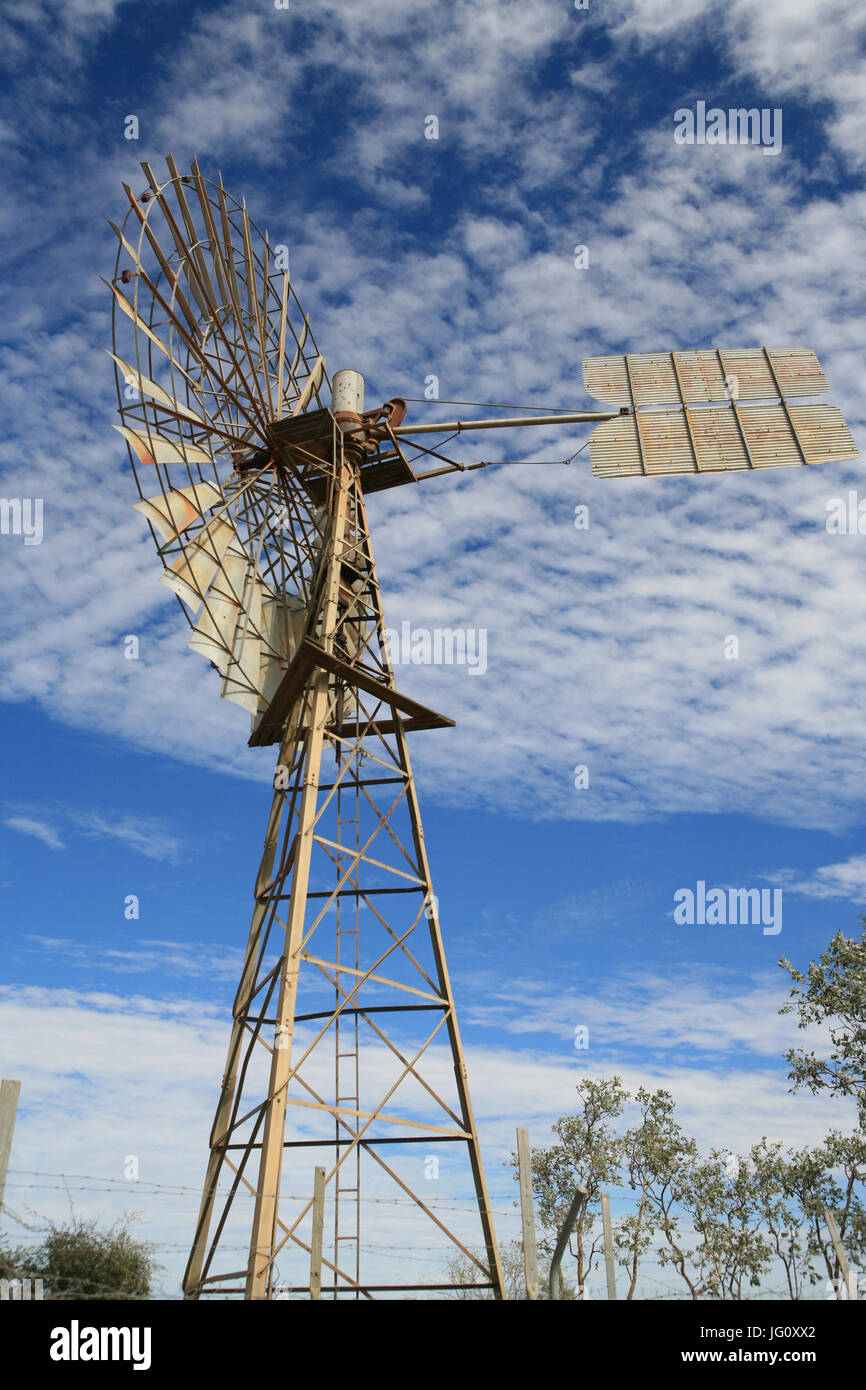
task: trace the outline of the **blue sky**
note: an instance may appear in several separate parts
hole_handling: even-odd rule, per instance
[[[862,323],[866,295],[862,7],[852,2],[593,0],[584,12],[564,0],[399,0],[194,4],[70,0],[5,6],[0,45],[10,69],[0,128],[4,164],[0,496],[44,499],[43,543],[0,535],[3,749],[0,823],[2,1072],[24,1081],[7,1202],[27,1222],[69,1207],[57,1173],[87,1174],[94,1192],[71,1192],[77,1211],[135,1210],[160,1249],[172,1293],[192,1219],[268,803],[269,751],[247,751],[244,713],[218,700],[215,675],[187,651],[181,614],[162,588],[127,462],[114,433],[107,291],[123,179],[140,186],[139,160],[200,158],[290,250],[292,278],[330,366],[363,370],[369,400],[421,396],[432,373],[443,398],[593,409],[581,386],[580,358],[601,351],[804,344],[815,348],[862,451]],[[412,752],[490,1182],[504,1238],[516,1233],[506,1156],[519,1123],[541,1144],[585,1072],[672,1090],[697,1137],[739,1151],[762,1136],[807,1143],[853,1118],[844,1108],[788,1095],[781,1054],[792,1041],[779,955],[805,965],[839,928],[853,932],[866,895],[862,625],[866,537],[827,532],[828,505],[861,486],[859,462],[711,479],[594,481],[585,452],[568,468],[491,470],[370,498],[388,622],[486,629],[488,667],[398,667],[405,692],[456,719],[455,729],[414,735]],[[783,931],[674,924],[674,892],[697,883],[783,889]],[[783,149],[675,144],[674,112],[696,104],[782,110]],[[511,458],[571,455],[588,431],[561,428],[506,437]],[[142,1182],[132,1195],[122,1176],[126,1154],[139,1154]],[[466,442],[461,458],[489,457],[501,439]],[[453,418],[453,407],[423,403],[413,418]],[[140,661],[124,659],[124,635],[140,637]],[[589,1027],[590,1049],[574,1051],[576,1025]],[[140,140],[123,139],[127,115],[139,117]],[[127,895],[140,897],[139,920],[123,918]],[[574,528],[575,505],[589,507],[589,528]],[[589,767],[589,788],[574,788],[575,765]],[[589,268],[574,268],[575,245],[588,247]],[[439,118],[439,140],[424,139],[427,116]]]

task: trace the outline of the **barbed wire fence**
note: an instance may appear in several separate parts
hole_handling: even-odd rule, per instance
[[[23,1194],[30,1192],[63,1192],[69,1199],[72,1221],[76,1220],[73,1193],[119,1194],[133,1190],[138,1197],[200,1199],[200,1189],[189,1185],[143,1179],[112,1178],[103,1174],[57,1173],[44,1170],[10,1169],[7,1184],[7,1195],[2,1214],[17,1229],[11,1242],[0,1234],[0,1251],[8,1244],[15,1244],[18,1250],[38,1249],[48,1234],[61,1224],[35,1209]],[[662,1276],[661,1268],[657,1267],[640,1269],[637,1301],[691,1301],[689,1294]],[[374,1254],[399,1254],[402,1261],[430,1266],[433,1257],[447,1255],[442,1245],[394,1243],[371,1241],[364,1247]],[[774,1283],[755,1288],[744,1301],[791,1301],[788,1288]],[[188,1252],[189,1241],[141,1240],[152,1255]],[[365,1196],[362,1203],[367,1207],[411,1209],[416,1205],[410,1198]],[[449,1200],[428,1202],[432,1209],[443,1212],[470,1212],[474,1199],[453,1197]],[[89,1286],[88,1298],[130,1298],[122,1289]],[[518,1203],[513,1202],[509,1207],[491,1206],[492,1215],[499,1218],[514,1218]],[[157,1299],[180,1300],[180,1293],[161,1284],[151,1297]],[[9,1191],[21,1194],[23,1205],[21,1211],[9,1204]],[[249,1248],[246,1242],[224,1247],[242,1254]],[[304,1200],[304,1194],[285,1193],[288,1200]],[[54,1284],[63,1283],[63,1276],[52,1276]],[[812,1288],[821,1289],[822,1279]]]

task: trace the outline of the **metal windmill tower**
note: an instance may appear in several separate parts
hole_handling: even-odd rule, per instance
[[[366,494],[470,468],[417,438],[481,428],[600,421],[589,444],[593,473],[604,477],[811,464],[857,455],[838,409],[790,401],[828,389],[815,355],[807,349],[706,350],[592,358],[583,363],[585,386],[615,410],[410,426],[401,398],[365,411],[360,373],[339,370],[332,382],[288,275],[243,206],[197,168],[182,176],[169,155],[164,182],[144,163],[147,188],[128,197],[114,272],[112,348],[123,434],[164,572],[192,628],[188,646],[207,658],[221,675],[221,696],[249,711],[252,746],[278,745],[274,787],[197,1226],[184,1282],[185,1294],[264,1298],[310,1291],[310,1256],[317,1258],[326,1221],[321,1288],[334,1297],[364,1298],[453,1287],[419,1280],[401,1258],[390,1280],[372,1272],[362,1234],[362,1190],[378,1202],[397,1197],[403,1214],[472,1260],[478,1286],[503,1296],[502,1275],[408,749],[408,733],[453,723],[396,689],[366,511]],[[433,1157],[457,1179],[463,1166],[474,1184],[476,1235],[455,1228],[449,1209],[433,1202],[424,1172]]]

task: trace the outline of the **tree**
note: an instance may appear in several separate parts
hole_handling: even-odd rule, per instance
[[[690,1197],[696,1226],[701,1238],[698,1254],[705,1267],[717,1271],[718,1279],[710,1285],[711,1296],[721,1298],[742,1299],[744,1286],[759,1287],[761,1275],[770,1269],[773,1248],[762,1229],[763,1212],[755,1173],[748,1159],[738,1158],[727,1151],[712,1149],[706,1163],[699,1165],[700,1183],[686,1182],[686,1199]]]
[[[788,1002],[782,1006],[779,1013],[796,1013],[800,1030],[817,1023],[829,1029],[830,1054],[823,1058],[802,1048],[792,1048],[785,1054],[794,1091],[804,1086],[814,1093],[825,1090],[834,1095],[852,1096],[857,1100],[860,1128],[866,1131],[866,916],[861,915],[861,939],[849,938],[838,931],[817,961],[811,962],[805,976],[785,957],[778,963],[788,974],[792,982]]]
[[[666,1140],[668,1121],[673,1112],[674,1103],[670,1093],[660,1090],[652,1094],[640,1086],[635,1098],[641,1110],[641,1122],[625,1133],[622,1144],[622,1162],[631,1187],[637,1196],[637,1209],[618,1220],[614,1232],[614,1243],[620,1262],[630,1280],[625,1299],[633,1300],[637,1284],[640,1258],[648,1252],[659,1229],[656,1205],[650,1196],[650,1186],[660,1178],[660,1171],[668,1162],[669,1152]]]
[[[866,1216],[859,1191],[866,1180],[866,1137],[861,1129],[849,1136],[833,1129],[816,1152],[817,1165],[825,1175],[826,1194],[822,1201],[821,1220],[813,1220],[815,1253],[822,1257],[830,1279],[841,1278],[841,1269],[823,1217],[824,1207],[835,1215],[840,1235],[850,1259],[862,1265],[866,1256],[866,1243],[863,1238]]]
[[[768,1142],[765,1136],[758,1144],[753,1145],[749,1155],[763,1223],[773,1250],[784,1270],[790,1299],[799,1300],[808,1286],[814,1285],[820,1277],[813,1263],[812,1215],[819,1212],[826,1189],[827,1178],[821,1159],[808,1149],[798,1152],[783,1152],[781,1141]]]
[[[680,1230],[682,1206],[687,1193],[687,1173],[697,1169],[698,1155],[695,1140],[686,1135],[674,1116],[675,1103],[669,1093],[661,1091],[650,1099],[642,1089],[643,1105],[652,1098],[651,1122],[645,1129],[633,1160],[635,1174],[640,1183],[644,1204],[643,1228],[653,1227],[666,1242],[657,1250],[660,1266],[671,1265],[685,1282],[693,1299],[706,1290],[707,1283],[691,1271],[693,1254]],[[632,1252],[632,1272],[637,1272]]]
[[[26,1278],[32,1274],[33,1251],[25,1247],[17,1247],[0,1245],[0,1279],[11,1280]]]
[[[833,1129],[818,1149],[800,1153],[794,1166],[794,1180],[809,1227],[809,1252],[824,1263],[829,1280],[841,1277],[839,1263],[826,1229],[824,1210],[833,1211],[850,1257],[861,1264],[866,1256],[866,1213],[860,1193],[866,1176],[866,916],[860,915],[860,939],[837,932],[824,952],[803,974],[785,957],[779,963],[792,980],[788,1001],[779,1012],[796,1013],[800,1030],[813,1025],[823,1026],[829,1034],[828,1055],[822,1057],[804,1048],[791,1048],[785,1055],[794,1091],[804,1087],[813,1092],[854,1098],[858,1112],[858,1129],[849,1136]]]
[[[541,1251],[551,1260],[558,1234],[574,1197],[576,1184],[583,1183],[589,1195],[581,1210],[569,1241],[569,1250],[577,1265],[576,1274],[578,1288],[584,1288],[595,1263],[601,1237],[591,1237],[596,1217],[592,1207],[598,1205],[602,1187],[619,1181],[623,1141],[612,1131],[611,1122],[621,1115],[630,1099],[618,1076],[608,1080],[583,1079],[576,1087],[580,1101],[578,1114],[559,1118],[552,1127],[560,1142],[547,1149],[533,1150],[531,1156],[533,1192],[538,1204],[538,1217],[545,1236],[539,1243]],[[508,1164],[517,1170],[517,1156],[512,1154]]]
[[[95,1222],[75,1218],[68,1226],[51,1225],[42,1243],[33,1253],[31,1273],[43,1279],[45,1298],[60,1300],[141,1300],[150,1298],[152,1278],[158,1266],[152,1256],[152,1247],[133,1238],[126,1221],[120,1221],[101,1231]]]
[[[675,1102],[668,1091],[649,1093],[642,1086],[635,1097],[641,1108],[641,1123],[626,1133],[623,1142],[624,1164],[632,1190],[637,1194],[637,1208],[618,1223],[614,1240],[630,1280],[627,1299],[635,1296],[640,1258],[653,1247],[661,1266],[670,1266],[684,1282],[691,1297],[741,1298],[745,1283],[754,1286],[771,1262],[772,1250],[761,1230],[761,1212],[751,1167],[741,1159],[731,1166],[731,1155],[716,1149],[703,1159],[693,1138],[685,1133],[675,1117]]]

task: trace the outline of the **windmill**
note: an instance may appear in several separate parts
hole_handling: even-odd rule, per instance
[[[424,435],[598,421],[590,442],[592,471],[603,478],[819,463],[857,455],[842,415],[832,406],[791,403],[829,389],[814,352],[803,348],[687,351],[590,358],[583,364],[586,389],[614,409],[411,425],[401,397],[366,410],[361,373],[342,369],[331,379],[280,255],[237,200],[198,170],[181,175],[170,155],[164,181],[144,162],[145,189],[128,188],[113,277],[112,345],[120,418],[140,496],[134,506],[149,523],[163,566],[162,582],[177,596],[191,630],[188,646],[217,669],[221,696],[250,714],[249,745],[278,747],[274,786],[201,1202],[184,1283],[185,1296],[268,1298],[294,1294],[369,1300],[459,1287],[410,1274],[421,1265],[366,1248],[361,1222],[363,1201],[399,1206],[401,1232],[426,1248],[426,1232],[470,1262],[476,1287],[503,1297],[502,1274],[408,748],[408,733],[454,722],[402,694],[395,684],[366,510],[366,494],[490,465],[460,462]],[[432,1195],[458,1187],[465,1172],[474,1192],[471,1214]]]

